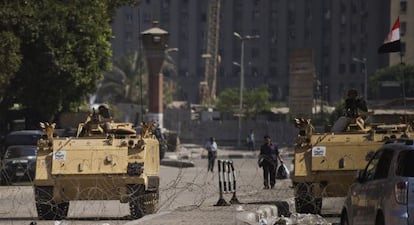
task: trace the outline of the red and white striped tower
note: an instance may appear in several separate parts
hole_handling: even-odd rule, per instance
[[[149,111],[146,116],[147,122],[154,121],[158,121],[161,129],[163,126],[163,82],[162,67],[165,56],[165,50],[167,46],[169,33],[167,31],[163,30],[158,27],[158,21],[153,21],[153,27],[141,33],[144,50],[147,64],[148,76],[148,81]]]

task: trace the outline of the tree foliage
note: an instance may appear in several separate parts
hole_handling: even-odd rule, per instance
[[[403,65],[399,64],[377,70],[370,78],[369,85],[369,89],[373,97],[377,98],[380,96],[381,88],[382,87],[381,83],[385,81],[396,81],[400,83],[404,83],[405,85],[406,96],[414,96],[414,65]]]
[[[259,113],[265,111],[270,110],[271,106],[269,101],[270,95],[267,84],[263,86],[249,90],[243,90],[243,115],[247,118],[251,118],[255,117]],[[240,89],[231,88],[226,90],[222,91],[218,97],[218,101],[217,102],[216,107],[219,111],[232,113],[235,114],[239,113],[240,109],[239,110],[240,100]]]
[[[87,96],[95,91],[97,82],[102,78],[102,72],[110,69],[111,61],[110,39],[112,35],[109,23],[116,7],[134,2],[130,0],[80,0],[66,1],[44,0],[15,0],[0,2],[0,26],[2,31],[9,33],[8,43],[12,46],[8,52],[13,55],[10,72],[0,73],[0,80],[7,80],[11,73],[17,71],[6,87],[1,104],[1,109],[8,109],[13,103],[18,103],[38,115],[42,115],[42,119],[50,120],[54,114],[60,111],[73,109],[86,100]],[[5,54],[3,49],[0,54]],[[5,38],[2,34],[0,38]]]
[[[105,73],[103,78],[98,88],[96,102],[104,102],[113,104],[120,103],[129,103],[141,105],[145,105],[148,104],[148,75],[146,67],[144,55],[135,51],[134,53],[124,56],[119,59],[114,61],[112,70]],[[175,91],[175,83],[169,78],[176,73],[176,68],[171,57],[167,57],[163,64],[163,72],[164,76],[163,89],[163,103],[164,105],[172,103]]]
[[[21,63],[20,45],[20,41],[12,32],[8,31],[1,31],[0,34],[0,92],[0,102],[5,94],[5,90],[10,81],[14,76],[14,75],[18,70]]]
[[[97,102],[105,102],[113,104],[118,103],[146,104],[148,83],[147,80],[145,63],[142,55],[137,52],[132,53],[132,54],[124,56],[119,59],[114,61],[113,67],[111,71],[105,73],[104,77],[97,92]],[[141,100],[141,94],[142,96],[142,103]]]

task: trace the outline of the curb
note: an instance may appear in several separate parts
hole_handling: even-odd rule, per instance
[[[160,163],[160,165],[167,166],[182,168],[185,168],[194,167],[194,163],[192,161],[184,160],[179,160],[167,159],[163,159]]]

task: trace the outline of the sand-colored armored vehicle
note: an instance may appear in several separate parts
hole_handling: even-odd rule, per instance
[[[299,118],[295,119],[295,126],[299,129],[299,133],[295,140],[294,153],[294,170],[291,176],[292,181],[295,188],[295,201],[296,211],[300,213],[316,213],[320,214],[321,210],[323,197],[343,197],[347,194],[349,187],[355,179],[357,171],[364,169],[369,159],[380,146],[390,138],[397,138],[414,137],[413,133],[411,123],[386,124],[378,123],[367,124],[364,119],[353,112],[339,118],[332,128],[331,132],[321,133],[315,133],[310,119]]]
[[[310,120],[300,119],[296,119],[298,127],[300,127],[300,133],[295,141],[294,154],[294,170],[291,176],[292,181],[295,187],[295,201],[296,211],[300,213],[320,213],[323,197],[341,197],[346,196],[349,187],[356,177],[356,171],[364,169],[368,161],[375,151],[389,139],[395,137],[397,138],[413,136],[412,129],[409,124],[378,124],[369,126],[365,126],[358,122],[349,124],[343,132],[312,133],[312,127]],[[343,117],[339,120],[343,122],[349,119]]]
[[[94,111],[87,119],[85,123],[79,125],[76,137],[69,137],[61,138],[53,136],[55,124],[41,123],[41,126],[45,133],[44,137],[38,141],[38,145],[34,188],[36,204],[39,219],[56,220],[66,218],[71,200],[118,200],[122,203],[129,203],[131,218],[138,218],[155,212],[158,206],[159,194],[159,144],[156,137],[152,133],[155,124],[142,124],[141,134],[137,134],[130,123],[114,123],[104,108],[99,107],[99,113]]]

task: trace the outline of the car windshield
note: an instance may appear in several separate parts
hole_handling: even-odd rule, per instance
[[[6,159],[17,158],[27,156],[35,156],[36,154],[36,146],[10,146],[7,150],[5,157]]]
[[[5,142],[6,146],[15,145],[36,145],[38,140],[42,136],[39,134],[13,134],[6,136]]]
[[[414,177],[414,151],[410,150],[412,151],[404,151],[400,152],[398,159],[398,167],[396,173],[397,175],[405,177]]]

